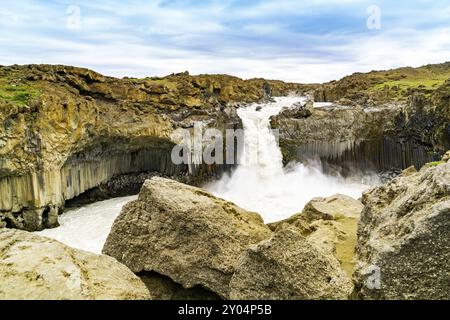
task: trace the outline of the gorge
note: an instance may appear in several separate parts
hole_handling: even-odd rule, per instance
[[[298,212],[311,199],[320,196],[330,196],[337,193],[345,194],[357,198],[361,197],[363,191],[378,182],[374,173],[370,176],[345,178],[338,176],[325,175],[317,165],[293,163],[287,168],[283,168],[282,155],[274,134],[270,128],[270,117],[278,114],[284,109],[290,109],[297,103],[306,103],[306,97],[276,97],[273,103],[255,104],[238,109],[238,116],[242,119],[244,132],[244,147],[239,156],[237,167],[229,174],[224,174],[220,180],[206,184],[204,188],[217,196],[233,202],[245,209],[260,213],[266,223],[282,220]],[[40,235],[47,236],[79,249],[100,253],[114,220],[118,216],[123,205],[135,197],[125,197],[96,203],[77,209],[73,209],[63,214],[59,221],[62,226],[40,232]],[[363,178],[367,184],[362,183]]]
[[[449,156],[445,152],[450,149],[450,63],[414,68],[404,68],[353,75],[326,84],[299,84],[263,79],[244,80],[226,75],[191,75],[185,72],[160,78],[111,78],[87,69],[56,65],[0,66],[0,239],[1,243],[0,272],[9,275],[0,281],[0,298],[12,279],[29,280],[21,277],[22,263],[40,268],[53,259],[63,260],[75,255],[70,272],[61,273],[71,281],[82,276],[84,261],[114,257],[117,267],[110,276],[123,275],[130,290],[116,297],[132,296],[148,299],[196,298],[249,299],[363,299],[448,297],[448,238]],[[180,142],[177,130],[193,131],[199,122],[204,129],[213,128],[223,133],[228,129],[244,129],[244,144],[237,156],[238,164],[173,164],[170,151]],[[368,268],[374,265],[381,267],[390,287],[371,292],[365,284]],[[20,243],[35,243],[38,248],[58,248],[56,256],[40,255],[38,260],[21,260],[22,252],[30,248]],[[77,285],[60,297],[85,297]],[[404,279],[404,271],[418,284],[399,285],[398,279]],[[93,293],[106,294],[84,278]],[[421,85],[431,74],[434,80],[431,86]],[[97,255],[69,253],[80,249]],[[432,259],[431,272],[427,272],[427,261]],[[429,253],[423,248],[436,244]],[[108,278],[108,285],[114,288],[114,281]],[[101,270],[94,275],[102,278]]]
[[[0,67],[1,88],[0,117],[3,124],[0,128],[0,219],[6,226],[34,231],[55,226],[66,201],[106,184],[117,176],[155,171],[161,174],[199,185],[232,169],[228,165],[174,166],[170,159],[170,151],[175,142],[171,140],[171,133],[178,128],[192,129],[194,121],[202,121],[207,126],[223,130],[230,128],[243,128],[237,113],[240,105],[294,93],[308,97],[307,113],[282,113],[272,118],[271,127],[280,131],[280,144],[284,165],[294,160],[303,163],[311,159],[318,160],[324,172],[339,172],[344,176],[374,172],[398,173],[413,164],[418,169],[425,163],[438,160],[449,147],[448,81],[444,80],[449,71],[449,63],[414,68],[407,68],[353,75],[340,80],[321,85],[294,84],[260,79],[243,80],[226,75],[208,75],[192,76],[186,73],[171,75],[163,78],[119,79],[103,76],[90,70],[64,66],[37,65]],[[112,192],[116,195],[126,195],[126,189],[132,189],[136,192],[143,181],[122,178],[123,192]],[[427,79],[431,74],[440,79],[430,88],[420,86],[420,79]],[[408,83],[408,88],[401,87],[401,83]],[[329,102],[314,106],[314,102]]]
[[[242,118],[245,140],[243,150],[240,156],[240,163],[231,175],[226,175],[219,181],[208,184],[204,187],[215,195],[233,202],[246,209],[260,213],[266,222],[272,222],[284,219],[297,212],[311,199],[318,196],[330,196],[337,193],[345,194],[357,198],[361,196],[362,191],[377,183],[375,173],[369,173],[364,177],[347,177],[327,175],[322,172],[322,168],[316,163],[302,163],[291,162],[287,168],[283,167],[283,156],[278,144],[277,132],[271,130],[270,119],[284,110],[288,110],[306,104],[307,97],[294,97],[276,98],[274,102],[263,105],[252,105],[238,110],[238,115]],[[365,178],[367,184],[362,183]],[[368,182],[371,177],[373,181]]]

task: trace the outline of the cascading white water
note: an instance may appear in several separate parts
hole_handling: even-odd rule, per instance
[[[322,196],[330,196],[337,193],[345,194],[356,198],[360,197],[362,192],[370,186],[360,183],[356,183],[338,176],[328,176],[321,172],[318,166],[298,164],[293,164],[283,169],[282,155],[275,136],[270,127],[270,117],[281,112],[284,107],[290,107],[296,102],[305,102],[303,97],[281,97],[276,98],[275,102],[262,105],[253,105],[239,110],[238,114],[242,120],[244,131],[244,145],[243,152],[239,155],[240,164],[231,176],[226,175],[219,181],[207,185],[204,187],[215,195],[231,201],[248,210],[255,211],[261,214],[266,222],[271,222],[286,218],[293,214],[300,212],[308,201],[315,197]]]
[[[245,139],[243,151],[240,155],[240,164],[231,176],[224,176],[221,180],[204,187],[214,194],[237,204],[242,207],[262,214],[266,222],[271,222],[286,218],[295,213],[301,211],[306,202],[317,196],[326,196],[341,193],[358,198],[368,186],[361,183],[350,182],[342,178],[327,176],[314,166],[298,164],[283,168],[282,155],[274,135],[270,128],[270,117],[279,113],[285,107],[290,107],[294,102],[305,101],[300,97],[277,98],[275,102],[263,105],[252,105],[246,108],[239,109],[238,113],[243,122]],[[37,234],[53,238],[75,248],[96,253],[100,253],[113,224],[124,204],[137,198],[133,196],[108,200],[99,202],[65,212],[59,219],[60,227],[39,232]]]

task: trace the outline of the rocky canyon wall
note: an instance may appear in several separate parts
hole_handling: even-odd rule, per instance
[[[125,79],[110,78],[86,69],[64,66],[31,65],[0,67],[0,225],[30,230],[37,230],[58,225],[57,218],[66,201],[96,187],[118,175],[143,172],[156,172],[166,176],[189,175],[198,181],[222,172],[228,167],[200,165],[196,166],[174,165],[169,155],[175,142],[172,135],[175,130],[181,128],[191,130],[196,122],[222,130],[240,125],[235,110],[241,103],[257,102],[269,98],[272,94],[279,95],[302,89],[301,85],[289,84],[279,81],[267,81],[263,79],[244,80],[226,75],[209,75],[191,76],[187,73],[175,74],[163,78]]]
[[[325,170],[337,169],[344,174],[354,170],[396,171],[412,165],[418,167],[437,158],[450,147],[450,81],[439,80],[432,88],[378,88],[387,78],[409,79],[410,74],[436,78],[445,77],[450,69],[450,63],[413,71],[409,69],[382,73],[356,74],[338,81],[322,85],[301,85],[261,79],[244,80],[226,75],[204,75],[192,76],[187,73],[174,74],[163,78],[119,79],[104,76],[87,69],[63,66],[36,65],[0,67],[0,225],[34,230],[57,225],[57,216],[66,201],[107,182],[118,175],[146,172],[155,172],[172,177],[187,175],[194,178],[197,183],[218,175],[232,166],[201,165],[197,166],[174,166],[169,158],[172,146],[177,142],[173,135],[177,129],[193,130],[196,122],[223,131],[228,128],[240,128],[242,124],[235,110],[242,104],[267,100],[274,96],[308,92],[318,101],[333,101],[333,106],[317,107],[311,101],[297,110],[285,112],[272,119],[272,127],[280,129],[280,142],[285,162],[321,159]]]
[[[285,162],[294,161],[320,160],[325,171],[338,169],[342,174],[347,174],[353,170],[384,172],[389,171],[398,172],[412,165],[418,169],[427,162],[439,160],[443,153],[450,148],[450,78],[450,63],[443,64],[426,66],[415,69],[406,68],[384,71],[375,71],[365,74],[358,73],[345,78],[318,86],[311,95],[310,101],[295,112],[285,112],[272,119],[272,126],[280,130],[280,141],[283,151]],[[328,102],[328,104],[320,104],[316,102]]]

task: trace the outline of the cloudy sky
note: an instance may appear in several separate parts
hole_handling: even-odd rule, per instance
[[[227,73],[245,78],[260,77],[301,82],[321,82],[339,78],[354,72],[450,61],[450,1],[399,0],[395,1],[360,0],[276,0],[272,1],[254,0],[134,0],[130,1],[100,0],[95,1],[85,0],[26,0],[14,1],[0,0],[0,65],[39,63],[63,64],[87,67],[108,75],[137,77],[161,75],[188,70],[191,74],[206,73]]]

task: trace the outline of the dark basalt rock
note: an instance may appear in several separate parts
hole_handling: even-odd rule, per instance
[[[120,79],[104,76],[88,69],[57,65],[6,66],[0,68],[0,89],[13,87],[24,94],[16,96],[1,95],[0,102],[0,216],[1,224],[29,230],[37,230],[58,225],[52,208],[47,215],[48,207],[62,209],[66,201],[108,182],[112,177],[143,172],[156,171],[165,176],[175,177],[187,174],[197,183],[218,175],[229,168],[225,166],[174,166],[170,160],[170,151],[174,143],[170,135],[178,128],[192,128],[194,121],[200,121],[219,130],[238,127],[240,123],[236,111],[237,104],[256,102],[268,99],[270,94],[281,95],[301,89],[305,86],[261,79],[244,80],[226,75],[206,75],[192,76],[187,73],[173,74],[164,78]],[[98,193],[98,188],[90,194]]]

